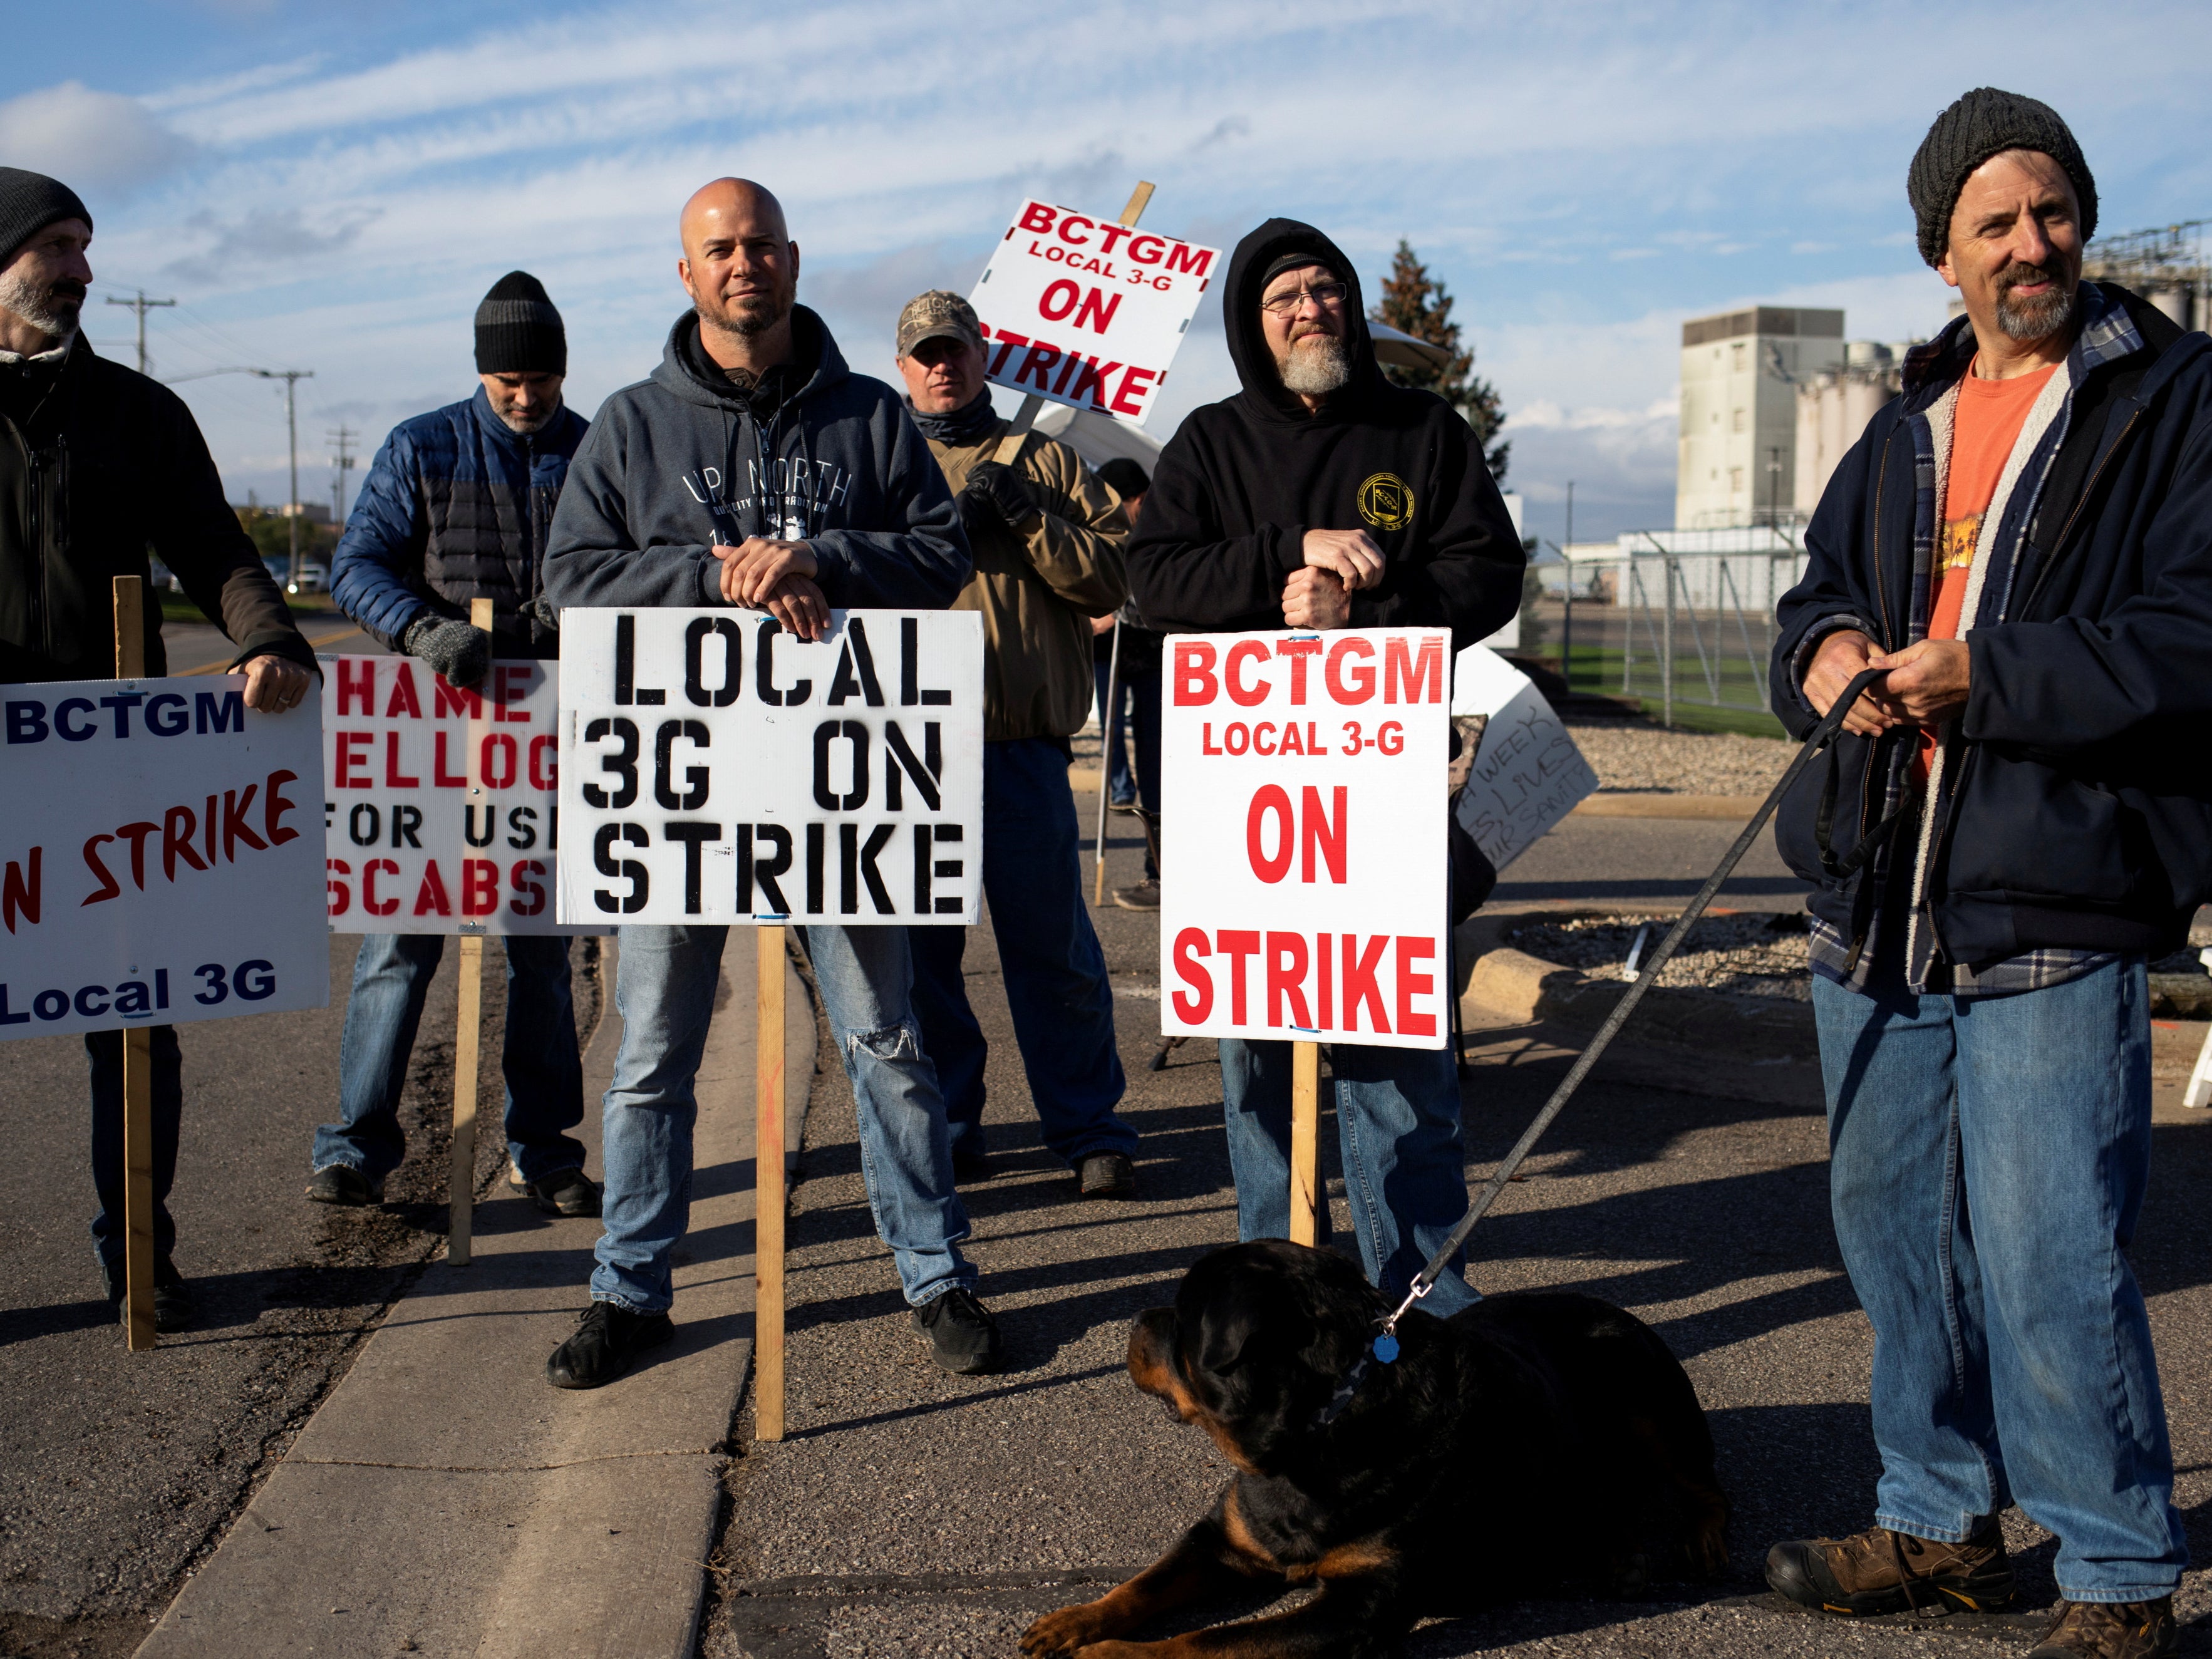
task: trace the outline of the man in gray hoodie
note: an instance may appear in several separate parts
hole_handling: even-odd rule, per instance
[[[945,608],[968,581],[971,563],[957,508],[929,450],[887,385],[851,374],[818,315],[794,302],[799,258],[776,199],[757,184],[723,178],[702,187],[683,210],[678,275],[696,307],[679,319],[652,377],[608,398],[571,464],[544,558],[544,592],[557,606],[745,606],[766,611],[805,638],[821,637],[832,607]],[[599,1387],[672,1334],[671,1254],[687,1227],[696,1073],[708,1031],[726,930],[720,927],[623,927],[617,994],[625,1034],[604,1107],[605,1222],[586,1315],[547,1366],[555,1387]],[[854,1092],[872,1212],[895,1259],[914,1322],[943,1369],[973,1375],[998,1364],[997,1328],[973,1293],[977,1275],[957,1248],[969,1224],[955,1189],[945,1106],[909,1006],[911,964],[905,928],[807,927],[810,959]]]

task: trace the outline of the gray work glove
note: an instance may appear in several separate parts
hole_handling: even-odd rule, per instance
[[[520,607],[520,614],[534,629],[557,635],[559,628],[559,609],[546,595],[539,593]]]
[[[400,639],[404,653],[426,662],[456,688],[471,688],[483,680],[493,656],[492,635],[465,622],[427,614],[409,626]]]
[[[993,460],[977,461],[967,476],[958,501],[964,524],[972,531],[997,525],[1017,530],[1042,511],[1023,478],[1012,468]]]

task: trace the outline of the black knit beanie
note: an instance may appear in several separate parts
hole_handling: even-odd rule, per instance
[[[475,313],[476,365],[479,374],[525,373],[538,372],[566,374],[566,339],[562,320],[538,278],[516,270],[495,283]]]
[[[0,266],[5,266],[26,241],[49,225],[67,218],[79,218],[90,228],[93,219],[80,198],[68,186],[48,176],[22,169],[0,166]]]
[[[1931,268],[1946,256],[1951,216],[1966,179],[1990,157],[2013,148],[2048,155],[2069,175],[2079,200],[2084,244],[2094,234],[2097,217],[2097,195],[2094,178],[2069,129],[2056,111],[2038,100],[1991,88],[1980,88],[1964,94],[1936,118],[1912,159],[1908,173],[1908,197],[1916,216],[1919,250]]]

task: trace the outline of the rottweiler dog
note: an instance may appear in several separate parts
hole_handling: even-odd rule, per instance
[[[1021,1642],[1029,1659],[1358,1659],[1391,1652],[1421,1617],[1458,1614],[1556,1586],[1632,1592],[1658,1577],[1722,1572],[1729,1505],[1715,1477],[1711,1437],[1688,1377],[1657,1335],[1632,1315],[1587,1295],[1534,1292],[1497,1296],[1443,1320],[1415,1310],[1399,1323],[1395,1362],[1373,1358],[1370,1346],[1391,1305],[1341,1256],[1279,1241],[1258,1241],[1212,1252],[1185,1274],[1173,1307],[1148,1310],[1133,1325],[1127,1366],[1138,1389],[1161,1400],[1170,1419],[1202,1428],[1239,1472],[1214,1506],[1159,1562],[1100,1599],[1038,1619]],[[1148,1644],[1118,1639],[1157,1616],[1215,1592],[1309,1586],[1319,1592],[1290,1612]],[[1339,1395],[1366,1355],[1348,1401]]]

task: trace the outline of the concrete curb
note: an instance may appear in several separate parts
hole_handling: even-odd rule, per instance
[[[477,1210],[475,1262],[462,1268],[435,1261],[380,1327],[214,1553],[137,1651],[147,1659],[257,1659],[302,1653],[380,1659],[396,1653],[511,1659],[554,1651],[621,1659],[685,1659],[691,1653],[730,1437],[751,1354],[754,956],[750,929],[733,929],[698,1085],[691,1227],[676,1256],[678,1340],[609,1389],[575,1395],[547,1388],[542,1367],[585,1304],[596,1228],[549,1219],[502,1188]],[[804,982],[787,963],[787,1158],[798,1147],[813,1067],[815,1023]],[[610,1079],[622,1025],[606,1020],[585,1058],[587,1097]],[[596,1114],[580,1133],[597,1141]]]
[[[1600,793],[1584,798],[1571,811],[1579,816],[1747,822],[1764,801],[1765,796],[1735,796],[1681,793]]]

